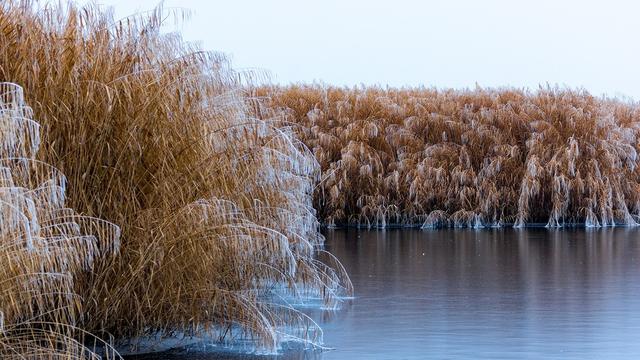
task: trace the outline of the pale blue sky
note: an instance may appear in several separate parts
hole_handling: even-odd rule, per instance
[[[537,88],[538,84],[554,84],[583,87],[595,94],[626,95],[640,101],[640,3],[634,1],[546,0],[524,1],[493,0],[485,1],[463,0],[427,1],[325,0],[321,1],[281,0],[267,1],[249,0],[209,1],[199,0],[165,0],[165,7],[184,7],[193,11],[192,18],[179,29],[187,41],[198,41],[203,49],[227,52],[236,68],[259,68],[269,70],[273,81],[281,83],[318,81],[338,85],[377,84],[397,86],[420,85],[441,87],[506,86]],[[101,5],[114,6],[118,17],[153,8],[158,0],[94,0]]]

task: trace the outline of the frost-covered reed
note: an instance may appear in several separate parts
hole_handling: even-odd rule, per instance
[[[635,225],[640,221],[640,195],[638,161],[640,121],[640,109],[636,103],[595,97],[584,91],[543,87],[535,92],[507,89],[444,90],[427,89],[339,88],[318,85],[297,86],[253,89],[254,94],[272,99],[262,112],[285,110],[299,137],[314,153],[321,165],[324,176],[316,191],[315,204],[321,219],[329,225],[352,225],[384,227],[390,224],[407,224],[434,227],[452,226],[465,227],[542,224],[552,227],[579,224],[586,226]]]
[[[73,5],[47,5],[26,1],[4,1],[0,6],[0,78],[23,85],[29,102],[43,129],[41,150],[36,159],[56,166],[66,174],[66,203],[81,213],[118,224],[122,230],[119,255],[105,255],[94,259],[93,269],[69,284],[81,296],[74,299],[81,311],[78,324],[88,331],[141,345],[177,334],[218,341],[253,340],[270,350],[291,339],[313,345],[321,343],[321,330],[307,317],[293,308],[286,299],[320,298],[326,306],[334,306],[342,295],[351,294],[351,285],[340,264],[322,249],[323,240],[312,204],[312,193],[320,171],[314,156],[284,128],[270,118],[258,119],[244,96],[243,85],[251,82],[251,74],[236,74],[222,55],[203,51],[182,41],[179,35],[160,32],[163,21],[173,16],[179,20],[183,14],[157,10],[117,21],[110,11],[91,5],[80,9]],[[52,172],[50,186],[37,193],[53,197],[62,187]],[[14,147],[31,148],[33,139],[9,138]],[[31,161],[42,175],[50,169]],[[30,123],[12,125],[30,130]],[[9,164],[19,169],[22,162]],[[87,249],[98,245],[83,243]]]
[[[118,250],[120,229],[114,224],[79,214],[65,205],[65,176],[55,168],[36,159],[40,144],[40,126],[32,117],[32,110],[25,105],[22,87],[11,83],[0,83],[0,314],[0,356],[4,359],[88,359],[98,356],[92,349],[81,342],[88,337],[75,326],[83,316],[75,286],[82,273],[92,269],[96,258],[112,254]],[[116,356],[113,352],[101,351],[106,358]]]

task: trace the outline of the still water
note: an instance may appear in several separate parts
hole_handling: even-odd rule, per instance
[[[357,297],[338,311],[329,312],[317,310],[309,313],[325,330],[325,344],[335,350],[324,352],[290,351],[276,357],[180,350],[144,358],[169,360],[200,359],[345,359],[640,359],[640,229],[619,228],[599,230],[553,230],[532,229],[452,230],[393,230],[381,231],[331,230],[326,233],[328,249],[338,257],[350,274]]]

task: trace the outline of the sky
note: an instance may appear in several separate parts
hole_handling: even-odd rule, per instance
[[[203,49],[222,52],[228,55],[237,69],[258,69],[267,70],[273,83],[319,82],[342,86],[366,85],[419,86],[446,88],[500,87],[505,86],[535,89],[546,84],[585,89],[596,95],[603,94],[640,100],[640,2],[613,0],[601,1],[581,0],[448,0],[444,1],[392,0],[328,0],[316,1],[294,0],[231,0],[225,1],[165,0],[165,7],[179,7],[191,10],[191,17],[185,24],[168,26],[168,31],[180,31],[187,41],[198,43]],[[118,18],[154,8],[158,0],[93,0],[102,6],[113,6]],[[80,5],[89,1],[77,0]]]

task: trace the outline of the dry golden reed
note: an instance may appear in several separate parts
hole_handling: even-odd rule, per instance
[[[278,119],[257,119],[244,95],[243,87],[252,77],[234,72],[223,56],[202,51],[182,41],[179,35],[161,33],[160,28],[168,14],[162,9],[116,22],[111,12],[91,5],[80,9],[74,5],[44,5],[28,1],[4,1],[0,7],[0,79],[20,84],[42,128],[43,141],[35,162],[52,164],[67,176],[67,205],[90,218],[100,218],[121,228],[119,253],[102,252],[91,260],[91,271],[80,271],[66,290],[79,295],[72,298],[76,316],[72,321],[60,321],[100,335],[112,335],[119,340],[131,340],[133,345],[167,336],[202,336],[225,342],[249,338],[273,350],[283,341],[295,340],[316,344],[321,342],[321,330],[306,316],[290,305],[308,298],[318,298],[327,306],[334,306],[340,295],[349,295],[353,289],[341,265],[321,248],[323,241],[312,205],[312,194],[320,169],[312,154],[292,136],[290,129],[277,127]],[[26,314],[24,309],[12,309],[11,314]],[[52,192],[61,184],[51,181]],[[83,247],[101,247],[83,242]]]
[[[552,227],[574,224],[590,226],[635,225],[640,221],[640,192],[638,162],[638,136],[640,129],[640,108],[634,103],[595,97],[584,91],[543,87],[536,92],[507,89],[442,90],[428,89],[339,88],[320,85],[296,85],[288,87],[265,87],[251,90],[253,94],[270,99],[269,105],[260,109],[264,114],[284,110],[301,140],[311,149],[321,165],[324,174],[315,196],[315,204],[321,219],[329,225],[386,226],[390,224],[421,224],[426,227],[454,226],[475,227],[542,223]]]
[[[120,230],[115,224],[78,214],[65,205],[65,177],[58,169],[35,159],[40,146],[40,126],[32,117],[32,110],[25,105],[23,90],[16,84],[0,83],[0,281],[2,289],[0,293],[0,357],[4,359],[88,359],[97,357],[97,353],[80,341],[88,339],[84,333],[75,327],[82,315],[78,297],[74,290],[76,278],[83,272],[92,269],[96,258],[113,253],[118,249]],[[114,357],[114,352],[105,352],[105,358]]]

